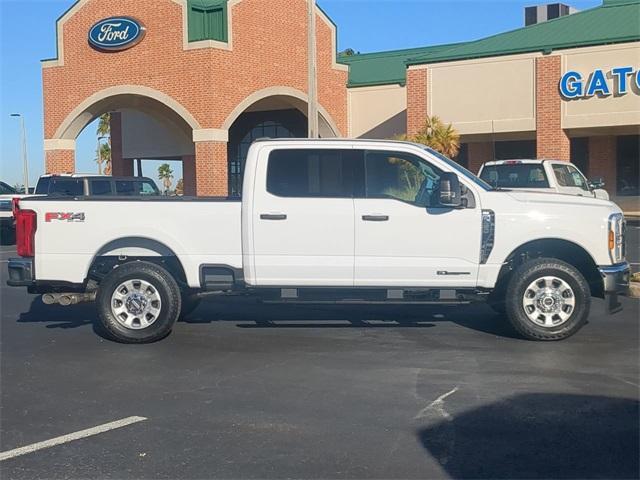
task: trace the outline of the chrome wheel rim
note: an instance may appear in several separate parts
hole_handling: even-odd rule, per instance
[[[161,311],[162,303],[160,295],[157,289],[149,282],[139,279],[132,279],[121,283],[114,291],[111,298],[111,310],[113,315],[120,324],[129,329],[136,330],[141,330],[150,326],[156,321]]]
[[[572,288],[567,282],[560,278],[553,276],[544,276],[533,281],[525,290],[522,303],[525,312],[530,321],[541,327],[550,328],[560,326],[569,320],[575,309],[575,296]]]

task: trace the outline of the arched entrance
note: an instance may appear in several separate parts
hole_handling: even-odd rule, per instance
[[[224,125],[229,131],[227,149],[228,171],[228,191],[230,196],[236,197],[241,196],[243,172],[248,150],[252,142],[260,138],[303,138],[307,136],[307,96],[302,92],[288,87],[277,87],[267,89],[257,92],[250,96],[237,107],[227,120]],[[320,136],[326,138],[337,136],[338,131],[327,112],[320,107],[319,116]]]
[[[47,157],[47,172],[58,173],[75,170],[75,141],[83,130],[97,118],[106,113],[110,114],[111,171],[113,175],[134,175],[134,163],[141,165],[142,160],[182,161],[184,194],[195,194],[195,149],[193,139],[193,131],[199,129],[199,124],[191,114],[173,99],[162,93],[148,88],[137,86],[121,86],[107,89],[93,95],[82,102],[61,122],[55,133],[55,138],[44,141]]]

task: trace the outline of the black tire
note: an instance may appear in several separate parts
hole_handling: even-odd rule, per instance
[[[171,274],[161,267],[149,262],[135,261],[118,267],[108,274],[99,285],[96,301],[100,326],[107,335],[118,342],[136,344],[154,342],[167,336],[178,318],[181,308],[181,295],[179,287]],[[130,280],[138,280],[151,284],[153,293],[159,297],[161,302],[159,312],[150,325],[144,328],[129,328],[120,322],[112,310],[112,297],[119,286]]]
[[[518,333],[527,339],[541,341],[553,341],[568,338],[582,328],[586,322],[590,311],[591,295],[589,286],[583,275],[573,266],[560,260],[552,258],[540,258],[525,262],[516,269],[511,276],[507,288],[505,301],[507,318]],[[568,318],[557,325],[542,326],[534,322],[527,313],[523,304],[524,298],[528,288],[533,282],[543,277],[553,277],[566,282],[573,292],[574,302],[572,309],[568,310]],[[535,315],[534,307],[530,307],[530,315]]]
[[[190,315],[200,304],[202,299],[195,295],[183,291],[182,296],[181,310],[179,318],[183,319]]]

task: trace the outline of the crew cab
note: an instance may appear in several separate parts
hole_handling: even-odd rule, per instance
[[[151,342],[167,335],[181,315],[188,315],[202,296],[235,295],[267,302],[298,303],[367,303],[461,305],[484,300],[505,316],[526,339],[559,340],[576,333],[588,319],[592,297],[608,297],[611,312],[621,309],[617,296],[628,291],[629,271],[624,249],[625,220],[619,208],[607,200],[524,191],[504,191],[494,188],[448,158],[422,145],[395,141],[281,139],[256,141],[250,147],[246,161],[242,198],[38,197],[22,199],[17,209],[19,259],[9,260],[9,286],[26,286],[29,292],[43,294],[43,302],[67,305],[89,300],[97,303],[99,328],[117,341],[135,343]]]
[[[603,179],[599,178],[588,181],[579,169],[570,162],[549,160],[503,160],[483,163],[478,175],[481,179],[493,186],[499,188],[532,190],[591,197],[609,200],[609,196],[604,187]]]

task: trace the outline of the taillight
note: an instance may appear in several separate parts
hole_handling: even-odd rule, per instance
[[[18,210],[19,210],[19,205],[20,199],[19,197],[16,197],[12,198],[12,212],[14,217],[15,217]]]
[[[35,256],[35,234],[37,226],[37,217],[35,212],[31,210],[23,210],[19,209],[15,212],[16,230],[16,240],[17,254],[22,257],[31,257]]]

